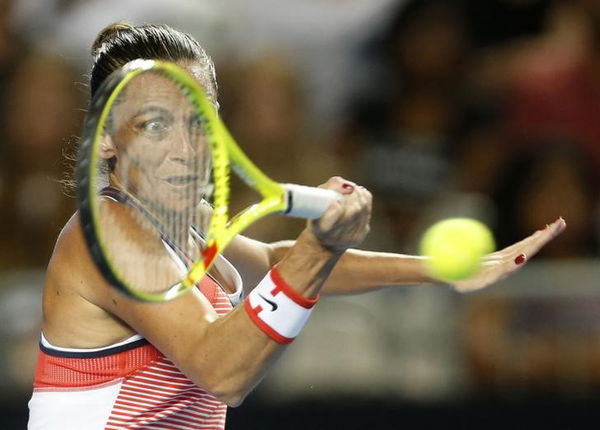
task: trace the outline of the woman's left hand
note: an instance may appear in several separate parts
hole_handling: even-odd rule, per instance
[[[464,293],[478,290],[484,288],[505,278],[522,267],[530,259],[545,245],[561,233],[567,227],[565,222],[561,217],[554,222],[539,230],[522,240],[508,247],[485,256],[479,271],[471,277],[461,281],[457,281],[450,284],[459,292]]]

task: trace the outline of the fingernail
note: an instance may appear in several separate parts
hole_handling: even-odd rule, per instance
[[[538,229],[538,231],[542,231],[548,228],[548,227],[547,223],[546,225]]]
[[[344,183],[342,186],[343,189],[349,190],[353,190],[354,188],[354,186],[352,184],[348,183]]]
[[[514,260],[515,264],[520,265],[521,265],[526,262],[526,258],[525,254],[519,254]]]

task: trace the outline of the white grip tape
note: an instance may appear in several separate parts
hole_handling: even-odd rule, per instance
[[[286,344],[291,343],[300,332],[306,323],[318,298],[309,299],[300,295],[283,281],[275,266],[252,291],[244,301],[244,306],[249,316],[260,329],[272,339],[279,343]]]
[[[288,205],[284,213],[286,216],[303,218],[308,219],[316,219],[321,217],[325,212],[333,200],[339,200],[343,197],[338,193],[332,190],[293,184],[283,184],[287,194],[287,201]]]

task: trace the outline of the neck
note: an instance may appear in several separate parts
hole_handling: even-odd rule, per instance
[[[132,207],[137,209],[142,217],[168,241],[173,245],[179,248],[187,254],[192,255],[197,252],[197,248],[194,243],[190,230],[195,221],[194,211],[190,210],[185,210],[177,211],[139,199],[136,195],[127,190],[112,173],[109,177],[109,186],[115,188],[127,198],[125,203]]]

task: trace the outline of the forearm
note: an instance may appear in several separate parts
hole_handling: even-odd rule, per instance
[[[230,406],[238,406],[260,381],[284,351],[286,346],[272,340],[257,328],[245,310],[242,304],[226,315],[215,320],[202,331],[202,335],[196,338],[194,343],[189,345],[193,359],[185,359],[177,364],[185,374],[210,393]]]
[[[343,255],[329,277],[322,290],[323,294],[335,295],[340,294],[353,294],[366,292],[384,287],[406,285],[417,285],[435,282],[426,272],[424,262],[424,257],[391,253],[376,252],[353,249],[349,249]]]
[[[357,294],[389,286],[408,285],[416,285],[435,282],[427,273],[423,263],[424,257],[391,253],[377,252],[354,249],[348,249],[340,258],[324,284],[321,293],[329,295],[348,294]],[[271,258],[272,264],[276,264],[287,252],[294,243],[293,241],[283,241],[271,244]]]
[[[268,291],[274,289],[272,284],[267,290],[256,287],[260,293],[255,302],[249,297],[244,304],[225,316],[217,319],[206,327],[202,337],[198,339],[197,349],[203,351],[202,358],[194,363],[194,370],[189,373],[196,373],[198,381],[202,381],[213,394],[225,400],[231,405],[239,404],[244,397],[260,382],[266,372],[284,349],[286,339],[281,341],[264,329],[264,320],[257,319],[257,312],[268,318],[279,312],[285,312],[285,304],[280,302],[278,311],[269,307],[269,299],[277,301],[277,298],[268,297]],[[284,281],[287,287],[293,289],[294,293],[310,301],[317,296],[341,253],[335,253],[321,247],[316,239],[310,234],[305,233],[277,264],[276,270],[279,281]],[[284,320],[292,320],[296,317],[292,314],[282,314]],[[243,339],[243,342],[232,342],[233,339]],[[257,306],[264,308],[256,311]]]

